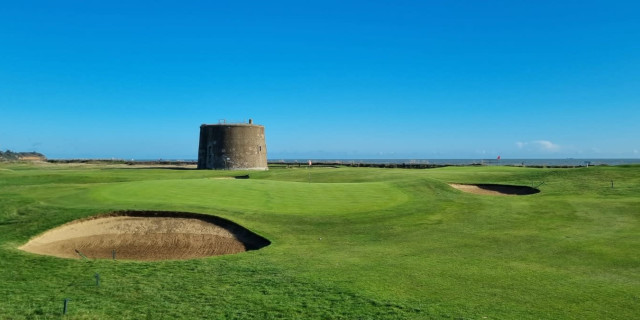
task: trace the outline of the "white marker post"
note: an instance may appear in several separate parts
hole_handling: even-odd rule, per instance
[[[310,169],[312,165],[312,161],[310,160],[308,160],[308,179],[310,184],[311,182],[311,180]]]

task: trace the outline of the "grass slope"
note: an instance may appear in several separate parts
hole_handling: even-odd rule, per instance
[[[267,172],[251,172],[249,180],[213,179],[228,176],[231,172],[157,169],[128,169],[111,166],[35,165],[13,163],[0,165],[0,297],[0,319],[39,319],[60,318],[63,299],[70,297],[68,319],[132,318],[167,319],[184,318],[313,319],[631,319],[640,313],[640,166],[545,169],[494,167],[454,167],[424,170],[353,168],[273,169]],[[184,261],[147,262],[61,259],[25,253],[15,248],[40,232],[78,218],[119,209],[174,210],[214,214],[232,220],[271,240],[272,245],[261,250],[234,255]],[[463,193],[446,185],[451,182],[541,185],[539,194],[520,197],[481,196]],[[100,273],[101,286],[95,286],[95,273]]]

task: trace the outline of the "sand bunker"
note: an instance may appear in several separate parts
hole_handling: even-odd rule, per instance
[[[236,253],[259,249],[270,244],[268,240],[230,221],[218,217],[189,213],[165,212],[125,211],[74,221],[48,231],[32,239],[19,249],[34,253],[65,258],[84,258],[113,259],[114,252],[116,259],[141,260],[187,259]]]
[[[540,190],[531,187],[523,186],[506,185],[488,184],[448,184],[452,187],[462,191],[475,194],[488,195],[499,195],[503,196],[512,195],[527,195],[534,194],[540,192]]]

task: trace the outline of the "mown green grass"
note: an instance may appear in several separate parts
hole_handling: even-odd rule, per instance
[[[98,166],[2,164],[0,168],[0,291],[0,319],[60,319],[63,299],[70,298],[68,319],[163,319],[188,318],[301,319],[632,319],[640,313],[640,166],[549,169],[494,167],[453,167],[423,170],[356,168],[275,168],[266,172],[250,172],[251,180],[213,179],[231,175],[228,171],[149,169],[125,169],[106,165]],[[217,215],[234,221],[271,240],[273,244],[260,250],[240,254],[183,261],[148,262],[62,259],[25,253],[16,248],[42,231],[81,217],[122,209],[189,211]],[[446,185],[450,182],[540,185],[541,193],[519,197],[502,197],[465,194]],[[102,284],[96,288],[94,273],[100,273]]]

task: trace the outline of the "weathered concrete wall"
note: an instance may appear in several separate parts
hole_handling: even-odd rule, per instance
[[[209,125],[203,124],[200,128],[200,137],[198,157],[198,169],[216,169],[239,170],[267,170],[266,144],[265,140],[264,127],[260,125],[250,124],[219,124]]]

